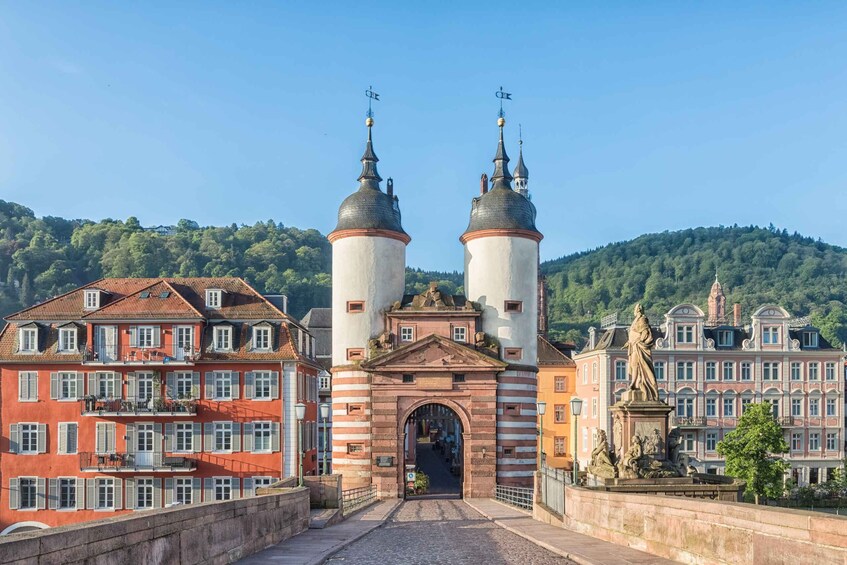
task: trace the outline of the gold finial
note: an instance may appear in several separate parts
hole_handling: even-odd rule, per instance
[[[499,127],[503,127],[505,124],[505,118],[501,117],[499,118],[497,123]]]
[[[368,117],[365,122],[367,127],[372,127],[374,123],[374,121],[372,117]]]

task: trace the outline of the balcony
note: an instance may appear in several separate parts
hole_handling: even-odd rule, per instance
[[[790,428],[795,426],[795,418],[791,416],[781,416],[776,418],[781,428]]]
[[[160,452],[112,453],[102,454],[87,452],[79,453],[80,461],[80,471],[88,472],[193,472],[196,468],[196,459],[182,456],[166,456]]]
[[[83,364],[108,366],[109,365],[144,366],[165,365],[192,366],[200,357],[200,350],[173,346],[173,347],[146,348],[112,345],[95,345],[94,348],[83,350]]]
[[[680,428],[703,428],[707,427],[707,419],[703,416],[690,416],[688,417],[673,417],[673,425]]]
[[[93,396],[87,396],[82,401],[83,405],[81,416],[112,417],[130,417],[137,416],[154,417],[158,416],[177,417],[191,417],[197,415],[197,401],[192,399],[178,400],[163,398],[152,400],[129,400],[105,398],[97,398]]]

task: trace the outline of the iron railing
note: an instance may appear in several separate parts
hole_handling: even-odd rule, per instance
[[[145,347],[114,345],[96,345],[91,349],[84,349],[83,354],[83,363],[88,364],[117,365],[153,365],[162,364],[191,365],[202,356],[199,349],[183,348],[173,346]]]
[[[135,415],[188,416],[197,415],[197,401],[192,399],[179,400],[163,397],[152,399],[134,399],[100,398],[90,395],[82,399],[83,405],[81,415],[106,416]]]
[[[693,428],[706,427],[707,421],[706,417],[702,416],[689,416],[685,417],[674,417],[673,420],[675,426],[682,428]]]
[[[562,469],[555,469],[542,465],[539,475],[541,489],[540,490],[540,503],[545,505],[549,509],[560,516],[564,516],[565,498],[565,484],[571,484],[572,474]]]
[[[498,484],[495,488],[495,499],[500,502],[526,510],[532,511],[533,507],[533,489],[529,488],[508,486]]]
[[[155,471],[193,471],[196,467],[196,459],[180,456],[167,456],[160,452],[138,452],[132,453],[126,452],[104,453],[81,452],[79,455],[81,471],[114,472]]]
[[[346,516],[376,501],[377,499],[377,490],[376,485],[367,486],[344,490],[342,492],[342,515]]]

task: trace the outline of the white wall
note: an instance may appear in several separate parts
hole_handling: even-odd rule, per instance
[[[336,240],[333,244],[332,289],[332,362],[334,366],[349,364],[346,354],[348,348],[367,348],[367,341],[384,330],[383,310],[389,307],[394,302],[402,299],[405,281],[405,244],[398,240],[384,237],[362,236],[353,236]],[[365,313],[351,314],[346,311],[348,301],[365,301]]]
[[[512,362],[534,366],[537,361],[537,289],[538,243],[530,239],[520,237],[492,236],[472,239],[465,244],[465,291],[468,299],[478,302],[483,308],[483,331],[499,340],[502,347],[522,347],[523,355],[521,360]],[[523,302],[523,311],[519,313],[504,313],[505,300],[519,300]]]

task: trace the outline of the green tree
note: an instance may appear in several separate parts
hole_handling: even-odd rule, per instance
[[[757,505],[761,496],[772,498],[779,497],[783,491],[783,475],[788,465],[780,456],[788,451],[788,446],[784,438],[782,429],[774,417],[770,403],[749,404],[734,430],[728,433],[717,445],[717,452],[726,459],[726,474],[747,481],[747,492],[752,494]]]

